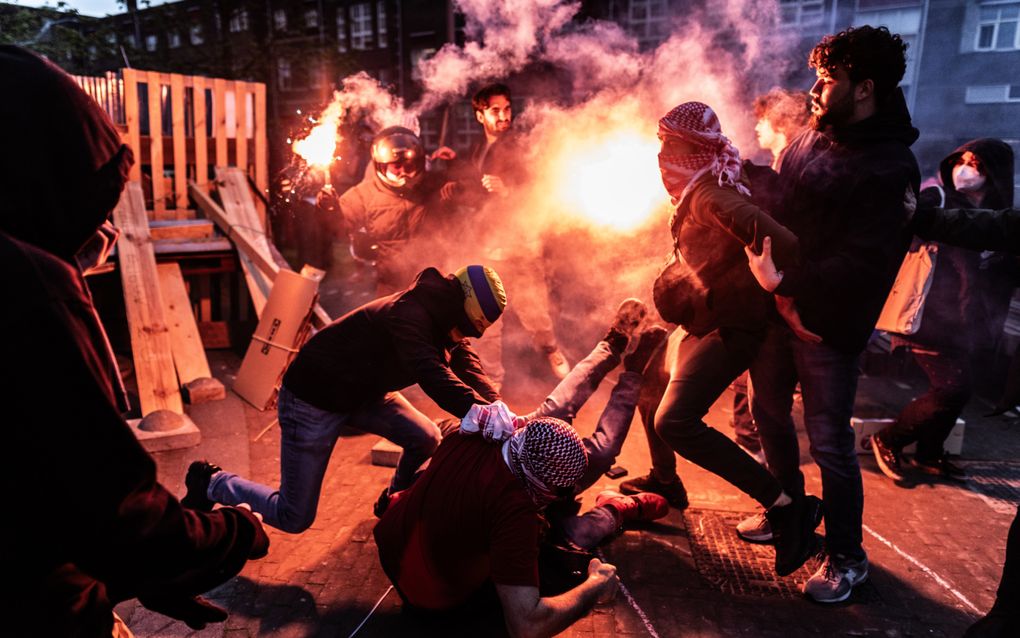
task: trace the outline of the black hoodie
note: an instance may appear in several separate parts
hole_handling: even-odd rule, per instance
[[[781,193],[774,216],[800,239],[802,264],[787,267],[776,294],[793,297],[805,327],[822,336],[825,343],[842,352],[853,355],[863,352],[911,239],[903,198],[908,187],[916,192],[920,181],[919,168],[909,147],[917,138],[901,90],[896,88],[875,115],[852,125],[820,131],[808,130],[796,138],[786,150],[779,169]]]
[[[105,220],[118,199],[132,158],[106,114],[60,69],[29,52],[10,46],[0,46],[0,255],[0,296],[5,304],[0,312],[0,402],[4,407],[4,444],[0,450],[0,482],[5,488],[6,519],[0,529],[0,570],[9,584],[1,606],[4,636],[110,636],[113,623],[112,610],[115,603],[138,595],[151,608],[167,612],[168,596],[178,603],[219,584],[238,572],[251,554],[264,554],[269,543],[259,523],[248,511],[228,507],[208,514],[186,510],[156,479],[156,466],[120,415],[116,399],[116,373],[84,279],[74,263],[74,254]]]
[[[286,372],[282,383],[299,398],[323,410],[340,413],[348,413],[382,399],[385,394],[416,384],[440,407],[459,418],[464,416],[473,403],[488,404],[500,397],[483,370],[477,356],[466,341],[454,342],[450,336],[451,330],[463,322],[464,296],[460,283],[452,277],[444,277],[434,268],[426,268],[407,289],[372,301],[344,315],[316,334],[304,345]]]

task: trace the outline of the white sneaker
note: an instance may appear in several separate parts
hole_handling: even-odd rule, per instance
[[[758,543],[770,543],[773,539],[773,535],[770,524],[766,516],[764,510],[742,520],[736,527],[736,533],[742,539],[749,542]]]
[[[853,587],[865,581],[868,577],[868,561],[866,557],[858,561],[841,556],[835,556],[827,555],[823,563],[816,573],[805,583],[804,593],[817,602],[824,603],[834,603],[846,600],[851,594]]]

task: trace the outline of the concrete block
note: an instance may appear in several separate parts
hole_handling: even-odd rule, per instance
[[[217,379],[208,377],[204,377],[193,380],[182,387],[185,401],[190,404],[196,404],[212,401],[223,400],[226,396],[226,390],[224,384]]]
[[[142,419],[133,419],[126,421],[144,448],[151,453],[197,446],[201,441],[201,433],[196,425],[188,416],[178,414],[168,410],[158,410],[151,413]]]
[[[871,419],[852,417],[851,423],[855,433],[855,447],[858,454],[872,454],[871,436],[893,423],[896,419],[886,418],[875,418]],[[960,455],[962,451],[965,425],[965,421],[958,418],[955,425],[944,443],[945,450],[952,455]],[[904,447],[904,452],[913,453],[916,448],[916,443]]]
[[[371,448],[371,461],[373,465],[388,467],[396,467],[402,452],[402,448],[391,442],[385,439],[381,439]]]

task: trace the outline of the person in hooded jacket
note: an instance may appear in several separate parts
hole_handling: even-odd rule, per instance
[[[764,242],[762,255],[749,254],[750,267],[760,285],[776,295],[777,305],[793,303],[808,334],[797,335],[784,321],[771,320],[764,342],[749,372],[755,389],[752,410],[769,466],[788,493],[799,494],[804,487],[797,436],[791,416],[794,387],[800,381],[804,406],[804,423],[811,442],[811,453],[821,471],[826,525],[826,559],[805,585],[805,594],[821,603],[844,601],[868,575],[867,556],[862,544],[863,486],[851,420],[859,371],[858,364],[911,240],[905,194],[919,188],[919,167],[909,147],[917,138],[899,83],[905,70],[905,43],[883,27],[862,26],[824,37],[810,54],[809,63],[818,77],[812,89],[812,127],[792,141],[780,163],[779,220],[799,237],[801,260],[778,270],[768,256],[770,242]]]
[[[384,507],[390,494],[411,486],[415,473],[438,447],[442,433],[432,420],[411,405],[398,391],[416,383],[440,408],[461,419],[474,404],[489,405],[500,398],[465,337],[478,337],[502,315],[508,301],[499,276],[489,267],[470,265],[446,277],[433,267],[422,270],[408,288],[365,304],[334,321],[307,341],[288,368],[279,391],[278,410],[281,433],[281,483],[279,489],[258,484],[205,461],[196,461],[188,468],[186,504],[208,510],[215,504],[249,503],[269,525],[291,533],[304,532],[315,519],[322,483],[329,459],[343,427],[351,427],[387,438],[404,449],[391,482],[381,495],[379,505]]]
[[[226,613],[197,596],[236,575],[248,559],[266,555],[268,540],[258,520],[248,509],[230,507],[206,514],[185,509],[156,479],[156,465],[120,415],[128,408],[117,366],[83,275],[99,255],[105,258],[115,235],[107,221],[127,178],[133,155],[104,111],[61,69],[28,51],[4,44],[0,54],[0,184],[5,195],[0,208],[0,294],[9,304],[0,319],[5,338],[0,345],[0,399],[4,405],[5,441],[0,456],[0,479],[5,486],[8,516],[0,532],[0,567],[11,584],[2,599],[5,636],[109,637],[115,626],[114,604],[137,596],[151,610],[184,620],[196,628],[226,619]]]
[[[797,238],[752,203],[738,151],[723,134],[714,110],[698,101],[678,105],[659,121],[659,137],[662,144],[659,161],[663,184],[677,207],[670,224],[675,247],[671,260],[655,283],[655,302],[662,316],[687,331],[675,352],[669,380],[654,416],[654,432],[680,455],[730,482],[760,503],[777,531],[775,571],[783,576],[799,568],[814,551],[814,529],[821,521],[820,500],[800,493],[786,493],[776,478],[735,442],[703,422],[708,410],[727,387],[751,364],[763,337],[772,300],[757,284],[746,265],[745,245],[760,247],[765,236],[775,237],[778,258],[798,255]]]
[[[917,450],[910,465],[919,472],[950,478],[960,478],[965,472],[946,458],[943,444],[971,395],[972,387],[971,353],[974,349],[974,336],[985,322],[994,324],[980,332],[1000,332],[1009,299],[1000,299],[1001,308],[989,314],[982,306],[982,291],[988,271],[982,268],[982,255],[975,251],[939,243],[934,272],[918,331],[911,335],[894,335],[893,346],[907,348],[930,381],[928,390],[905,406],[894,423],[872,437],[872,449],[881,471],[896,481],[902,480],[902,449],[917,442]],[[997,139],[977,139],[960,146],[940,163],[939,178],[945,189],[945,208],[1001,208],[1012,203],[1014,157],[1009,145]],[[935,186],[920,193],[919,205],[923,207],[929,201],[940,202],[942,190]]]

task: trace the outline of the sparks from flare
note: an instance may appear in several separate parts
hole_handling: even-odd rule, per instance
[[[293,151],[303,159],[309,165],[325,169],[333,162],[338,140],[338,127],[343,115],[343,108],[339,103],[333,102],[322,114],[317,123],[310,131],[307,136],[294,142],[292,146]]]
[[[561,176],[553,181],[558,187],[558,197],[566,210],[595,224],[625,231],[636,228],[669,201],[661,182],[657,160],[659,144],[655,137],[633,130],[614,130],[594,139],[576,141],[563,147],[557,157],[550,164]]]

